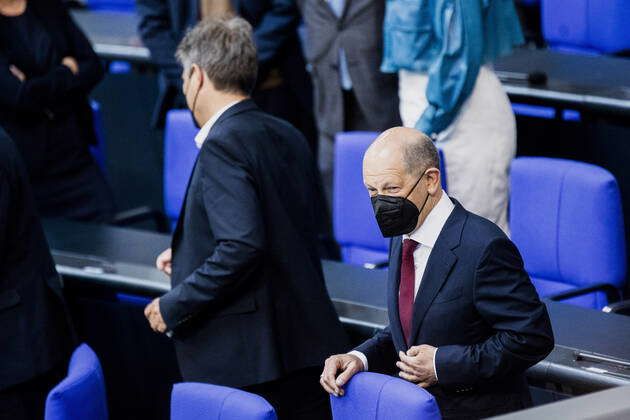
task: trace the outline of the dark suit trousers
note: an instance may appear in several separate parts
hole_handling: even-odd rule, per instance
[[[319,381],[322,368],[314,367],[293,372],[283,378],[271,382],[245,387],[245,391],[257,394],[266,399],[275,409],[279,420],[325,420],[332,419],[329,397],[320,385]]]
[[[67,362],[64,361],[48,372],[24,383],[0,391],[0,420],[40,420],[44,418],[45,404],[47,396],[51,389],[57,385],[66,376],[67,366]]]

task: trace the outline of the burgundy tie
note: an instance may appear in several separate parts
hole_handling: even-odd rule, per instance
[[[419,242],[409,239],[405,239],[403,242],[401,272],[399,291],[399,316],[405,340],[409,345],[411,325],[412,327],[413,308],[415,293],[415,268],[413,254]]]

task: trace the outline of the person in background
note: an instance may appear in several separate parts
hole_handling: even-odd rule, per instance
[[[13,139],[26,162],[40,215],[48,217],[66,217],[84,221],[107,222],[113,217],[114,210],[112,194],[101,172],[90,153],[89,147],[96,142],[91,109],[87,96],[104,75],[102,65],[85,37],[72,20],[63,4],[58,0],[0,0],[0,105],[0,123]]]
[[[261,395],[274,406],[280,419],[330,419],[329,399],[317,384],[323,359],[334,349],[347,349],[347,338],[334,309],[324,282],[318,248],[318,223],[323,197],[318,180],[316,163],[302,135],[288,123],[262,112],[249,97],[255,82],[257,71],[256,51],[250,26],[242,17],[228,19],[207,19],[196,25],[181,42],[176,54],[183,66],[183,89],[188,106],[201,128],[195,139],[200,151],[190,179],[185,201],[172,241],[172,246],[157,258],[157,267],[171,276],[172,290],[146,307],[145,314],[153,329],[161,334],[171,330],[183,379],[240,388]]]
[[[334,141],[336,133],[344,131],[381,131],[401,124],[398,108],[397,75],[381,73],[379,69],[382,58],[382,30],[385,0],[298,0],[307,31],[305,51],[313,81],[316,119],[319,131],[319,146],[318,161],[329,204],[332,196]]]
[[[254,28],[254,37],[258,53],[259,72],[252,98],[264,111],[290,122],[305,135],[314,154],[317,146],[317,137],[312,108],[312,86],[306,68],[298,35],[299,13],[293,0],[136,0],[138,12],[141,17],[139,31],[144,44],[150,49],[152,61],[160,68],[160,93],[153,120],[154,126],[162,127],[168,109],[185,107],[185,102],[181,94],[181,67],[175,58],[175,49],[189,28],[205,18],[215,18],[231,13],[244,17]]]
[[[430,136],[444,152],[449,194],[459,200],[471,211],[495,222],[507,233],[509,229],[507,216],[509,187],[509,166],[516,153],[516,131],[515,120],[508,97],[492,68],[492,63],[498,58],[511,52],[515,46],[524,43],[520,23],[512,0],[450,0],[420,1],[392,0],[387,2],[384,27],[384,58],[381,68],[383,72],[398,73],[401,118],[405,127],[413,127]]]
[[[383,236],[391,237],[388,288],[389,326],[347,354],[336,355],[327,359],[320,382],[325,390],[336,396],[344,396],[343,387],[354,374],[365,370],[393,374],[422,387],[434,395],[444,420],[485,418],[525,408],[532,404],[524,371],[549,355],[554,343],[549,316],[523,266],[523,262],[517,248],[495,224],[468,211],[441,189],[438,152],[431,139],[414,129],[397,127],[384,132],[367,150],[363,163],[363,179],[372,201],[376,219]],[[486,186],[493,182],[483,178],[479,182]]]
[[[0,338],[0,420],[40,420],[44,418],[44,408],[48,392],[65,377],[68,362],[76,340],[62,294],[59,278],[40,223],[26,169],[17,148],[5,132],[0,127],[0,323],[2,330]]]

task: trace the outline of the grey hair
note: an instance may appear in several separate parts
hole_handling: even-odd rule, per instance
[[[245,20],[239,17],[226,16],[218,19],[205,19],[189,30],[179,45],[176,52],[176,57],[184,69],[187,74],[194,63],[205,71],[217,90],[250,94],[255,86],[257,73],[257,53],[253,38],[251,25]]]
[[[418,137],[406,142],[403,147],[403,157],[406,171],[410,174],[417,174],[419,175],[430,168],[439,168],[439,154],[432,140],[427,136],[421,133],[420,132]]]

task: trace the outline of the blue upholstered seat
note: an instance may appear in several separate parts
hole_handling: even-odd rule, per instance
[[[551,48],[560,51],[572,53],[595,54],[609,54],[630,48],[630,5],[627,0],[543,0],[541,5],[542,9],[542,26],[544,36]]]
[[[513,160],[511,171],[510,226],[513,240],[522,254],[526,268],[540,296],[547,296],[600,283],[607,283],[620,290],[625,283],[626,267],[626,248],[619,188],[613,175],[599,167],[584,163],[552,158],[522,158]],[[608,304],[606,295],[602,292],[594,292],[566,301],[581,306],[598,309]]]
[[[388,420],[392,419],[401,420],[441,420],[439,409],[434,397],[426,390],[402,379],[375,373],[364,372],[355,375],[344,388],[346,394],[341,397],[330,396],[334,420]]]
[[[164,206],[166,214],[170,221],[172,226],[176,224],[183,202],[189,178],[197,156],[198,150],[194,142],[194,138],[198,131],[193,122],[190,112],[186,110],[172,110],[167,113],[164,138]]]
[[[67,377],[51,390],[47,397],[45,413],[45,420],[75,420],[79,419],[100,420],[107,420],[108,413],[105,386],[103,374],[98,358],[88,345],[82,343],[73,354],[69,366]]]
[[[135,1],[133,0],[86,0],[86,4],[89,9],[94,10],[116,11],[127,12],[135,12],[136,8]]]
[[[106,172],[106,141],[103,118],[101,106],[99,102],[91,100],[90,105],[92,109],[93,121],[96,139],[96,144],[90,147],[90,152],[98,165],[105,174]]]
[[[340,245],[343,262],[359,265],[382,262],[388,260],[388,251],[389,239],[383,238],[375,219],[368,193],[363,183],[362,172],[362,163],[365,152],[370,145],[380,133],[374,132],[343,132],[337,134],[335,142],[335,154],[333,188],[333,221],[335,238]],[[446,173],[443,156],[440,151],[440,169],[442,173],[442,186],[446,191]]]
[[[273,407],[263,398],[257,395],[233,388],[199,383],[180,383],[173,386],[171,405],[171,420],[273,420],[277,418]]]

